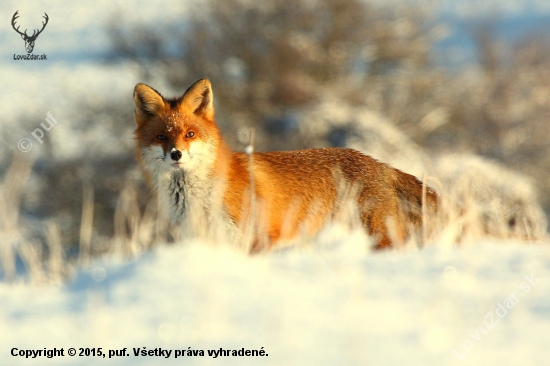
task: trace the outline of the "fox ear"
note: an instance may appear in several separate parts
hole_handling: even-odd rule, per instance
[[[154,89],[144,84],[140,83],[141,84],[137,84],[134,90],[134,98],[136,121],[138,124],[142,121],[157,114],[165,106],[163,97]]]
[[[197,115],[210,120],[214,120],[213,94],[210,83],[208,79],[200,79],[187,89],[182,98],[181,105],[190,110]]]

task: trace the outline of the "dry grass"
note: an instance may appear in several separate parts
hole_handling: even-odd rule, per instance
[[[134,257],[162,243],[177,242],[186,237],[184,232],[169,228],[158,219],[153,201],[143,212],[139,209],[137,193],[131,186],[121,192],[114,217],[115,229],[114,237],[99,239],[93,237],[94,194],[91,185],[83,185],[83,201],[78,258],[69,258],[65,252],[68,243],[63,243],[59,225],[54,221],[42,222],[42,238],[30,237],[28,228],[30,224],[21,215],[20,210],[24,189],[32,168],[32,162],[16,156],[2,184],[0,192],[0,224],[2,276],[6,282],[27,282],[33,285],[58,283],[71,276],[78,267],[89,265],[100,256]],[[451,185],[445,185],[435,177],[425,176],[423,181],[440,192],[441,197],[438,214],[430,214],[423,210],[424,224],[421,230],[413,231],[407,242],[401,243],[397,241],[394,250],[407,250],[429,246],[442,246],[469,245],[485,238],[522,240],[526,243],[534,243],[546,237],[544,216],[530,216],[527,210],[517,211],[514,219],[519,221],[510,223],[510,216],[504,211],[506,206],[487,199],[487,194],[495,195],[494,188],[483,190],[481,185],[470,175],[465,175]],[[327,225],[343,225],[351,231],[360,225],[352,187],[341,187],[337,212]],[[202,240],[214,244],[225,243],[245,252],[250,252],[250,242],[246,235],[231,244],[217,232],[218,236],[206,235],[210,240]],[[303,230],[303,235],[289,243],[282,243],[299,248],[307,247],[315,251],[315,237],[306,234],[307,230]],[[102,251],[94,251],[93,244],[97,241],[104,241],[97,246],[109,249]],[[367,241],[364,245],[366,251],[370,250],[371,243]],[[241,223],[245,229],[255,225]],[[18,268],[16,263],[22,263],[25,268]],[[532,222],[538,218],[543,222]]]

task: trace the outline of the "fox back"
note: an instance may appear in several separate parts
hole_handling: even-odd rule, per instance
[[[214,120],[213,94],[209,80],[201,79],[194,84],[179,98],[166,98],[149,86],[137,84],[134,93],[137,151],[138,159],[157,198],[161,214],[172,223],[182,225],[192,234],[217,232],[230,240],[243,240],[245,232],[249,232],[253,250],[270,248],[278,241],[291,239],[302,233],[313,235],[336,215],[344,198],[352,197],[359,210],[359,217],[367,232],[375,238],[377,248],[390,247],[393,240],[405,240],[409,233],[409,226],[421,227],[423,196],[429,210],[437,211],[437,194],[427,186],[423,194],[423,183],[414,177],[351,149],[333,148],[247,154],[233,151],[226,145]]]

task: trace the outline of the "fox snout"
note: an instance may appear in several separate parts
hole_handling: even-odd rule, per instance
[[[174,147],[170,153],[170,156],[172,160],[176,161],[176,162],[180,160],[182,156],[182,154],[180,150],[176,150]]]

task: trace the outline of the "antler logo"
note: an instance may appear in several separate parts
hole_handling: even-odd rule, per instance
[[[20,34],[22,38],[25,42],[25,45],[27,53],[32,53],[36,40],[38,36],[44,29],[47,24],[49,19],[48,14],[44,13],[45,22],[42,22],[43,26],[41,30],[34,30],[32,36],[27,35],[27,30],[23,33],[19,31],[19,25],[16,29],[16,20],[19,16],[18,11],[13,15],[12,20],[12,26],[15,31]]]

